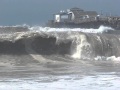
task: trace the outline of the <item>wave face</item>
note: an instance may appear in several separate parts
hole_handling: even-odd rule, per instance
[[[73,57],[80,58],[93,58],[98,56],[102,56],[107,57],[114,56],[118,57],[120,54],[120,39],[119,41],[120,36],[113,35],[109,34],[84,34],[80,35],[80,36],[77,42],[77,50],[76,48],[77,52],[73,55]]]
[[[63,29],[57,28],[39,27],[30,27],[22,26],[24,27],[19,26],[13,27],[0,27],[1,31],[0,37],[0,55],[29,55],[38,60],[44,60],[46,56],[58,55],[63,56],[70,56],[70,58],[79,59],[90,59],[92,60],[101,57],[119,57],[120,55],[120,35],[112,34],[107,34],[108,29],[109,30],[113,30],[111,28],[102,26],[98,29],[78,29],[61,28]]]

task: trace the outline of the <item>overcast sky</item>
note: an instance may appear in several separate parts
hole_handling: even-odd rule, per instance
[[[52,18],[52,14],[56,13],[57,12],[60,10],[65,10],[69,8],[76,7],[78,7],[87,10],[94,10],[98,12],[99,14],[102,10],[104,14],[105,13],[110,13],[114,15],[120,15],[120,11],[119,9],[120,5],[120,0],[0,0],[0,25],[10,25],[23,24],[25,23],[34,25],[37,24],[45,23],[47,20]]]

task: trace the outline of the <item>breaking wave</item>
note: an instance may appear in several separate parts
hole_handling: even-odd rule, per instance
[[[81,28],[54,28],[46,27],[42,28],[44,27],[34,26],[36,27],[32,27],[28,29],[32,30],[36,31],[34,30],[39,31],[52,32],[54,31],[59,32],[63,32],[68,31],[66,32],[71,31],[76,31],[88,33],[101,33],[111,31],[115,30],[114,29],[110,27],[105,26],[101,26],[97,29],[89,28],[91,29]]]
[[[19,55],[29,54],[30,55],[34,58],[37,59],[41,58],[40,59],[44,60],[44,57],[47,56],[55,55],[68,56],[75,59],[80,59],[101,60],[99,59],[106,60],[110,60],[114,59],[114,60],[118,59],[119,61],[120,51],[120,35],[112,34],[108,34],[106,33],[113,30],[113,29],[109,27],[106,27],[102,26],[98,29],[84,29],[78,28],[74,29],[66,28],[52,28],[35,26],[33,27],[25,26],[21,26],[11,27],[7,26],[5,27],[0,27],[0,55],[6,54]]]

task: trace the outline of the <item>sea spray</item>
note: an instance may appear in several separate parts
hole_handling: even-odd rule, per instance
[[[83,58],[85,59],[86,57],[86,59],[89,58],[90,58],[90,53],[91,53],[90,49],[90,45],[87,40],[87,37],[84,35],[78,35],[80,36],[76,37],[76,52],[71,56],[74,58],[80,59]]]

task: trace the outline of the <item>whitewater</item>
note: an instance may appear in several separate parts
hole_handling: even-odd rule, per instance
[[[32,90],[69,90],[105,90],[103,89],[110,90],[119,90],[120,70],[119,71],[120,63],[120,30],[114,30],[113,28],[105,26],[101,26],[97,29],[73,28],[55,28],[36,26],[20,25],[15,26],[0,26],[0,89],[3,90],[27,90],[25,89]]]

